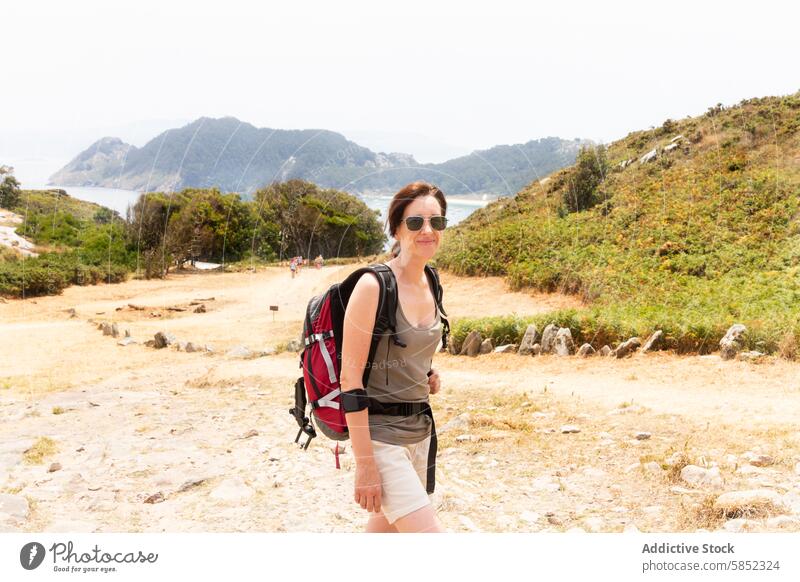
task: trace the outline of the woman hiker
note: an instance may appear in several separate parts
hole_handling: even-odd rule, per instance
[[[398,288],[397,335],[407,347],[401,347],[389,341],[379,344],[373,369],[366,386],[361,386],[379,299],[379,282],[371,273],[364,274],[356,284],[346,308],[343,331],[341,385],[343,390],[365,389],[370,398],[382,402],[428,402],[428,395],[440,392],[440,375],[432,369],[432,359],[442,334],[441,316],[424,268],[439,248],[446,223],[446,202],[443,193],[436,187],[424,182],[413,182],[396,193],[389,206],[387,222],[390,234],[396,241],[392,250],[393,258],[386,263],[394,273]],[[370,513],[366,532],[445,532],[426,493],[432,420],[426,413],[407,416],[372,414],[365,409],[345,414],[356,463],[354,500]]]

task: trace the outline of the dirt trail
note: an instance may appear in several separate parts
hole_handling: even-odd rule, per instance
[[[241,360],[224,354],[236,345],[262,350],[297,336],[306,299],[357,267],[336,266],[306,270],[293,280],[287,268],[236,274],[172,274],[168,280],[67,288],[62,295],[0,304],[0,531],[358,531],[367,516],[352,503],[352,461],[346,452],[339,472],[323,436],[303,453],[291,442],[297,429],[289,415],[291,383],[298,373],[295,353]],[[439,353],[433,364],[442,372],[443,392],[432,397],[441,436],[435,502],[443,522],[451,531],[621,531],[632,526],[644,531],[692,531],[698,528],[765,531],[800,531],[800,444],[795,429],[800,413],[800,365],[774,360],[761,364],[720,361],[717,356],[681,357],[665,353],[637,356],[623,361],[491,354],[474,359]],[[508,292],[499,278],[464,278],[443,274],[446,308],[452,318],[515,313],[523,315],[576,304],[572,298]],[[707,512],[709,502],[723,491],[765,489],[780,497],[780,504],[750,519],[721,520]],[[160,330],[173,333],[180,340],[213,345],[214,354],[145,348],[141,342]],[[720,472],[717,483],[693,486],[675,477],[675,455]],[[123,347],[96,328],[103,321],[114,322],[140,343]],[[562,434],[562,425],[574,425],[581,432]],[[42,436],[51,439],[55,451],[47,451]],[[642,430],[652,435],[644,441],[634,437]],[[199,298],[207,312],[194,313]],[[62,468],[47,472],[55,461]]]

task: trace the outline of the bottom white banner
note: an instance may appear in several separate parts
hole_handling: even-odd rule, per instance
[[[677,580],[800,580],[797,552],[800,535],[795,533],[777,534],[445,534],[384,535],[374,534],[59,534],[0,534],[0,581],[62,579],[151,580],[184,580],[187,576],[236,580],[322,580],[328,577],[349,582],[365,580],[398,581],[416,577],[425,581],[432,578],[502,580],[542,580],[556,575],[570,581],[578,576],[613,576],[615,580],[673,579]]]

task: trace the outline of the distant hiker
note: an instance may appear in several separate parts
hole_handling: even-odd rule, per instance
[[[293,278],[295,277],[296,269],[297,269],[296,262],[295,258],[292,258],[290,262],[290,269],[292,277]]]
[[[323,266],[324,261],[322,256],[320,253],[315,259],[315,266],[318,270],[319,269]]]
[[[345,312],[342,346],[341,388],[349,433],[356,462],[354,500],[370,513],[366,532],[444,532],[429,498],[434,483],[436,436],[427,396],[439,392],[441,384],[439,374],[432,369],[432,359],[442,334],[442,315],[432,291],[435,284],[429,279],[426,267],[439,248],[446,223],[446,202],[443,193],[436,187],[424,182],[413,182],[397,192],[389,205],[387,221],[390,235],[396,239],[392,252],[394,257],[386,263],[394,274],[397,285],[397,326],[394,344],[389,333],[379,348],[367,386],[362,386],[362,376],[368,357],[380,289],[377,276],[366,272],[356,283]],[[394,411],[387,415],[374,413],[369,402],[374,400],[400,404],[417,412],[407,415]]]

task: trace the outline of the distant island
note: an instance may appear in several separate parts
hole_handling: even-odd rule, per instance
[[[287,130],[260,128],[232,117],[218,119],[204,117],[182,127],[164,131],[140,148],[113,137],[105,137],[94,143],[49,178],[49,183],[63,186],[94,186],[146,191],[171,191],[186,188],[216,187],[225,192],[239,192],[248,197],[256,190],[270,183],[296,179],[311,181],[321,186],[354,193],[373,192],[393,192],[412,180],[423,179],[435,183],[447,193],[464,196],[490,194],[497,196],[512,196],[527,184],[573,163],[581,146],[589,144],[587,140],[549,137],[514,145],[500,145],[436,164],[420,164],[410,154],[374,152],[349,140],[341,134],[326,130]]]

